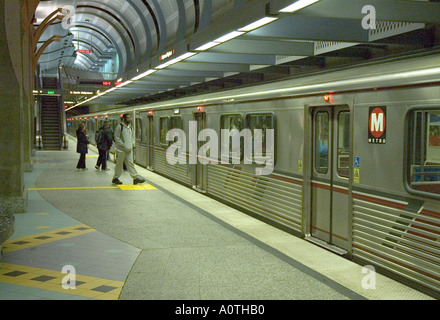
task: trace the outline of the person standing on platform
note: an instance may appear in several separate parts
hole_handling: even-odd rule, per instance
[[[113,143],[113,133],[110,128],[110,121],[106,120],[101,128],[96,132],[95,137],[99,153],[99,156],[95,167],[98,171],[100,168],[104,171],[108,171],[107,164],[107,155]]]
[[[77,165],[77,169],[84,170],[86,170],[86,155],[88,152],[88,145],[90,142],[85,128],[85,124],[84,122],[80,122],[80,123],[77,130],[76,129],[77,143],[77,153],[80,153],[80,157]]]
[[[135,139],[133,127],[131,125],[131,114],[123,114],[123,118],[120,124],[115,129],[114,133],[116,150],[115,149],[116,162],[114,175],[112,183],[118,185],[123,183],[119,179],[122,173],[124,161],[130,175],[133,179],[133,184],[137,184],[145,182],[145,179],[138,175],[134,165],[133,158],[133,152],[135,143]]]

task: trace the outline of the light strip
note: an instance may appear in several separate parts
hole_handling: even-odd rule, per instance
[[[193,50],[198,51],[203,51],[218,45],[221,44],[216,42],[210,41],[212,42],[209,42]]]
[[[132,80],[129,80],[121,84],[116,86],[116,88],[120,88],[125,86],[133,82]]]
[[[301,9],[319,1],[320,0],[298,0],[290,5],[278,11],[281,12],[287,12],[291,13]]]
[[[192,52],[188,52],[182,55],[175,59],[177,59],[184,60],[196,54],[197,53]]]
[[[221,37],[207,43],[194,49],[196,51],[203,51],[218,45],[221,43],[225,42],[241,35],[245,33],[244,31],[233,31]]]
[[[265,17],[252,23],[242,28],[238,29],[238,31],[247,32],[253,30],[269,23],[273,21],[278,19],[279,18],[271,17]]]
[[[221,37],[214,40],[214,42],[217,42],[222,43],[232,39],[241,35],[245,33],[243,32],[237,31],[233,31]]]
[[[196,54],[197,53],[192,52],[188,52],[184,54],[183,54],[180,56],[171,60],[160,65],[155,67],[157,69],[162,69],[168,66],[176,63],[186,59]]]
[[[242,28],[237,31],[233,31],[225,35],[203,45],[193,50],[202,51],[211,48],[221,43],[228,41],[241,35],[248,31],[255,29],[261,26],[271,22],[278,18],[265,17],[261,19]],[[157,71],[152,69],[151,69],[139,75],[138,75],[127,81],[119,85],[82,102],[70,108],[73,108],[80,105],[104,95],[117,89],[125,86],[131,83],[147,76]],[[198,54],[194,52],[188,52],[178,57],[159,65],[154,68],[157,69],[162,69],[167,67],[171,65],[186,59],[192,56]]]
[[[211,98],[205,98],[202,96],[198,99],[188,101],[188,100],[180,102],[174,101],[160,103],[156,105],[152,103],[151,108],[156,108],[158,107],[163,108],[173,106],[202,104],[214,101],[258,96],[277,93],[281,94],[290,95],[306,90],[309,92],[314,91],[319,92],[323,90],[326,91],[330,87],[334,88],[339,86],[354,85],[365,85],[369,83],[376,83],[378,79],[377,75],[369,75],[367,76],[353,79],[341,80],[336,80],[332,82],[295,86],[276,89],[253,91],[235,94],[227,94],[224,96],[218,96]],[[413,70],[393,73],[382,76],[381,77],[383,81],[395,81],[406,78],[425,76],[435,76],[440,75],[440,66],[421,70]]]
[[[114,87],[108,90],[103,93],[104,94],[111,92],[117,89],[118,88]]]
[[[155,70],[151,69],[131,79],[133,81],[135,81],[147,76],[157,71],[158,70]]]

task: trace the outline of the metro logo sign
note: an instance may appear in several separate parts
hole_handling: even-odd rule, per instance
[[[368,134],[368,143],[382,144],[386,144],[386,107],[369,107]]]

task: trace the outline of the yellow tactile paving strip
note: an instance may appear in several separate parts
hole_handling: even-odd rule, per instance
[[[5,253],[36,246],[59,240],[82,235],[92,232],[97,230],[83,224],[68,227],[56,229],[49,231],[45,232],[8,240],[3,244],[3,248]]]
[[[102,300],[118,300],[120,294],[123,286],[124,282],[81,275],[75,275],[76,285],[74,289],[63,287],[63,281],[66,281],[67,274],[58,271],[27,266],[4,263],[0,262],[0,283],[6,283],[66,294]],[[73,237],[80,236],[97,230],[83,224],[61,228],[9,240],[3,244],[3,249],[5,253],[11,252]],[[124,191],[135,190],[154,190],[158,188],[148,184],[140,184],[138,185],[124,185],[97,187],[72,187],[50,188],[29,188],[28,191],[71,190],[112,189],[119,189]],[[35,228],[42,229],[49,228],[49,226],[39,226]]]
[[[116,186],[122,190],[156,190],[157,188],[151,185],[147,184],[139,184],[137,185],[117,185],[119,186]]]
[[[67,289],[63,288],[63,282],[68,280],[66,277],[72,275],[58,271],[46,269],[25,266],[5,263],[0,263],[0,282],[46,290],[67,294],[102,300],[118,300],[120,294],[123,286],[124,282],[75,274],[75,279],[76,285],[74,289],[70,288]]]
[[[58,271],[27,266],[5,263],[0,262],[0,282],[18,285],[67,294],[91,298],[106,300],[117,300],[124,284],[124,282],[81,275],[75,275],[76,285],[75,289],[64,289],[62,283],[67,274]],[[76,225],[18,238],[7,241],[2,245],[5,253],[36,246],[59,240],[82,235],[96,231],[95,229],[83,224]]]

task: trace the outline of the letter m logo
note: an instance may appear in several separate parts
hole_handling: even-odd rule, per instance
[[[386,139],[386,107],[370,107],[369,109],[368,130],[369,128],[368,133],[369,139]]]

